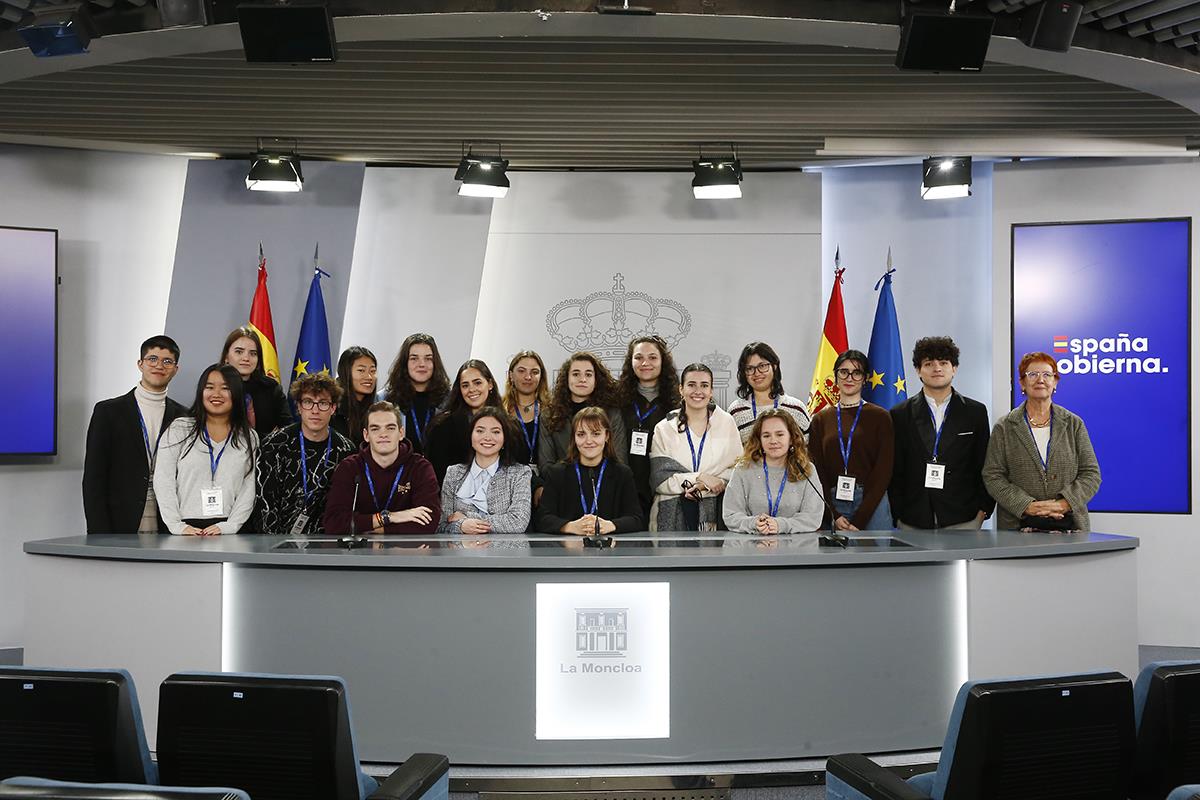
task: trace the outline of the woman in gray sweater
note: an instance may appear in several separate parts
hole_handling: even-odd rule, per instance
[[[783,408],[762,411],[755,421],[743,453],[733,471],[724,497],[723,520],[730,531],[763,535],[814,532],[819,531],[824,511],[819,479],[808,455],[802,431],[791,414]]]
[[[255,501],[255,455],[258,445],[257,433],[248,424],[242,378],[233,366],[213,364],[201,373],[190,415],[173,421],[162,438],[153,483],[160,512],[170,533],[180,535],[214,535],[238,533],[251,515]]]
[[[997,529],[1053,530],[1091,530],[1087,504],[1099,489],[1101,478],[1100,470],[1088,432],[1081,418],[1051,401],[1059,380],[1055,359],[1046,353],[1036,352],[1025,355],[1020,362],[1018,378],[1027,400],[995,424],[989,444],[982,473],[985,486],[997,503]]]

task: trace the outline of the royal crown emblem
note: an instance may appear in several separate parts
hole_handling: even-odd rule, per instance
[[[620,365],[631,339],[641,336],[658,335],[673,349],[690,334],[692,323],[690,312],[679,302],[664,298],[655,298],[643,292],[625,290],[623,273],[613,275],[612,290],[592,293],[583,298],[565,299],[551,308],[546,317],[546,328],[549,335],[568,352],[589,351],[608,364]]]

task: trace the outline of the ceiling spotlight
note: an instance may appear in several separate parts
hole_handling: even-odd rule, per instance
[[[76,3],[38,7],[31,21],[18,29],[18,33],[36,57],[49,57],[87,53],[90,40],[98,35],[85,3]]]
[[[693,161],[694,178],[692,183],[694,198],[699,199],[733,199],[742,197],[740,185],[743,177],[740,161],[737,157],[735,147],[730,143],[731,156],[716,158],[703,156],[702,149],[699,160]]]
[[[265,148],[262,139],[258,139],[258,151],[251,160],[251,165],[246,178],[246,188],[255,191],[286,192],[301,192],[303,187],[303,178],[300,159],[296,153],[296,142],[292,140],[293,144],[290,152],[285,152],[278,148]]]
[[[458,195],[473,197],[504,198],[511,186],[506,174],[509,162],[501,156],[500,143],[483,143],[497,146],[497,156],[485,156],[477,155],[472,152],[473,143],[463,143],[463,155],[455,174],[455,179],[461,182]]]
[[[965,197],[971,195],[971,157],[931,157],[924,160],[922,164],[922,180],[921,195],[923,199],[929,200]]]

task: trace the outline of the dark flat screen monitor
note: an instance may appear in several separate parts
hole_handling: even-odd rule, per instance
[[[21,390],[7,393],[5,413],[0,424],[0,455],[52,455],[57,453],[56,423],[57,411],[57,230],[0,227],[0,361],[11,374],[20,376]]]

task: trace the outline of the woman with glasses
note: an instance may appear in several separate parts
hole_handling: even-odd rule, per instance
[[[892,475],[894,456],[894,434],[890,413],[882,407],[862,401],[865,378],[871,374],[869,359],[862,351],[848,350],[836,358],[834,372],[840,398],[836,405],[822,409],[812,420],[809,440],[810,454],[820,476],[826,498],[837,512],[833,522],[834,529],[841,532],[891,529],[893,525],[887,492]]]
[[[983,479],[988,492],[997,500],[997,528],[1052,531],[1090,530],[1087,502],[1097,493],[1101,480],[1100,469],[1085,425],[1081,418],[1052,401],[1059,378],[1057,364],[1053,357],[1042,351],[1023,355],[1018,368],[1019,383],[1026,400],[994,425],[983,469]]]
[[[363,444],[363,432],[367,408],[374,403],[377,390],[377,359],[370,349],[359,346],[352,346],[344,351],[339,358],[337,368],[337,380],[342,390],[342,398],[331,421],[334,430],[346,437],[358,448]]]
[[[751,342],[744,347],[738,361],[738,379],[737,398],[727,410],[736,423],[741,441],[745,445],[751,436],[751,431],[758,416],[767,409],[782,409],[794,418],[802,433],[807,437],[811,421],[806,405],[803,401],[785,393],[782,382],[779,356],[769,345],[763,342]]]

